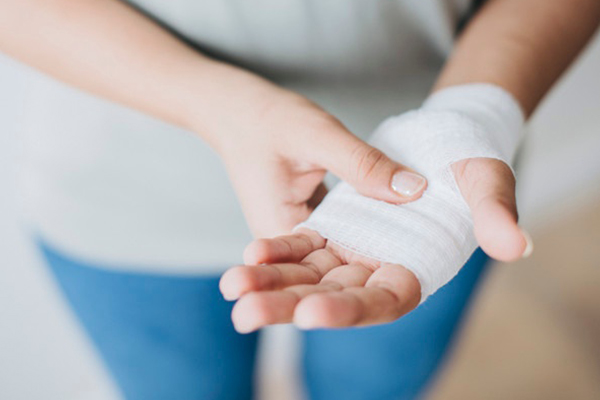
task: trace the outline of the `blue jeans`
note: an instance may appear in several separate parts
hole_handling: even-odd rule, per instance
[[[101,355],[104,362],[127,400],[243,400],[252,398],[254,367],[258,334],[239,335],[234,331],[230,318],[232,304],[224,301],[218,290],[218,277],[184,277],[121,272],[76,260],[42,243],[40,247],[62,291]],[[310,398],[316,400],[388,400],[415,399],[423,393],[440,365],[488,260],[482,251],[478,249],[456,278],[413,312],[393,323],[369,328],[309,331],[303,334],[303,367],[305,382]]]

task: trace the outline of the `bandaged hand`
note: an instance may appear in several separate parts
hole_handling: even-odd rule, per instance
[[[485,84],[472,84],[445,89],[431,96],[420,109],[384,121],[372,136],[371,143],[394,160],[399,161],[428,177],[429,186],[421,199],[402,205],[388,203],[360,195],[346,183],[338,184],[293,235],[252,242],[245,254],[246,266],[232,268],[222,277],[221,290],[227,299],[240,299],[233,310],[233,319],[238,331],[247,332],[268,324],[292,322],[303,328],[354,326],[390,322],[409,312],[455,276],[479,244],[492,257],[505,261],[517,259],[530,251],[530,241],[517,224],[514,175],[510,166],[519,142],[523,124],[523,116],[518,104],[508,93],[496,86]]]
[[[419,198],[426,186],[426,180],[352,134],[339,120],[306,98],[251,75],[243,84],[234,85],[238,91],[225,96],[229,104],[210,120],[208,140],[223,160],[249,226],[255,237],[272,237],[288,233],[298,224],[307,218],[327,192],[322,182],[326,172],[330,172],[347,182],[361,194],[398,205]]]

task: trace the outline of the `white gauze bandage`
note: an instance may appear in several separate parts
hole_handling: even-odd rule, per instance
[[[477,247],[470,210],[460,192],[450,166],[460,160],[472,158],[489,158],[501,160],[510,166],[520,140],[524,121],[523,113],[514,98],[504,90],[492,84],[469,84],[445,89],[432,95],[420,109],[387,119],[375,131],[369,142],[394,160],[414,169],[428,179],[428,187],[421,198],[408,204],[395,205],[360,195],[346,183],[339,183],[326,197],[305,223],[299,225],[316,231],[329,240],[356,253],[384,262],[402,265],[413,272],[421,284],[421,302],[453,278]]]

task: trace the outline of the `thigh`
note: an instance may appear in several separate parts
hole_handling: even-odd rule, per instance
[[[420,395],[435,372],[443,357],[464,313],[467,304],[485,268],[488,258],[481,250],[477,250],[458,275],[417,309],[408,315],[393,323],[375,327],[339,330],[320,330],[306,332],[304,336],[304,373],[309,393],[312,400],[396,400],[413,399]]]
[[[166,399],[189,400],[251,399],[252,395],[253,370],[257,338],[256,334],[240,335],[235,332],[230,319],[231,305],[223,300],[218,290],[218,277],[184,277],[129,273],[111,270],[73,260],[48,246],[41,243],[41,249],[54,276],[75,313],[96,346],[107,367],[127,400],[162,400]]]

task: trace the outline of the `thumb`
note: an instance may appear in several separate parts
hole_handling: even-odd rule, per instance
[[[515,194],[515,180],[512,172],[506,164],[498,160],[483,158],[476,158],[457,162],[452,167],[460,190],[471,210],[474,222],[474,230],[478,243],[489,256],[501,261],[513,261],[529,255],[534,248],[529,234],[517,225],[518,217]]]
[[[327,135],[322,141],[319,164],[352,186],[362,195],[380,200],[398,204],[409,202],[418,199],[427,187],[427,180],[415,171],[392,160],[379,150],[369,145],[347,131],[341,134]]]

